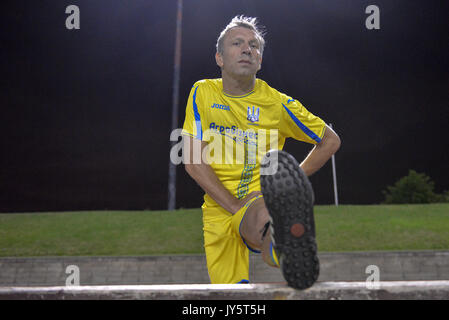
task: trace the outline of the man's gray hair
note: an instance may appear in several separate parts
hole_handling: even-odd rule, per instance
[[[232,28],[237,27],[244,27],[254,31],[256,33],[256,37],[259,41],[260,45],[260,52],[262,56],[265,44],[264,35],[264,28],[258,25],[256,17],[247,17],[243,15],[235,16],[231,21],[220,34],[217,40],[216,49],[219,54],[223,54],[223,44],[226,33]]]

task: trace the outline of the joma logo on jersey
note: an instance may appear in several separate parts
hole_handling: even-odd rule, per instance
[[[247,120],[254,123],[259,121],[259,110],[260,108],[255,109],[255,106],[252,106],[252,110],[251,107],[248,107],[247,112]]]
[[[220,110],[230,111],[230,106],[223,105],[214,103],[215,104],[211,105],[211,108],[222,109]]]

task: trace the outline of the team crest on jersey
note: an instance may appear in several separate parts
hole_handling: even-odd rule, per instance
[[[247,120],[253,123],[259,121],[259,108],[258,106],[256,110],[254,105],[253,107],[252,105],[252,110],[251,107],[248,107],[247,112]]]

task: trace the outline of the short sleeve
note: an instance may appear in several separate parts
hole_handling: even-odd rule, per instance
[[[286,138],[290,137],[303,142],[314,144],[320,143],[325,131],[326,125],[324,121],[307,110],[300,102],[289,97],[285,96],[285,100],[281,101],[282,104],[280,130],[282,135]]]
[[[198,107],[199,93],[199,84],[195,83],[190,92],[186,108],[186,113],[185,120],[183,126],[182,135],[187,135],[195,138],[202,141],[203,135],[202,125],[201,121],[200,108]]]

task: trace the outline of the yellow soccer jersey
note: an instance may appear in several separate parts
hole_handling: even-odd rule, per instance
[[[254,90],[244,96],[231,96],[223,92],[222,79],[207,79],[196,82],[191,90],[186,109],[186,115],[182,133],[200,140],[208,141],[210,149],[206,152],[209,163],[224,186],[237,198],[242,199],[251,192],[260,190],[260,162],[265,153],[271,149],[282,149],[286,138],[290,137],[303,142],[314,144],[319,143],[323,137],[326,125],[323,120],[309,112],[300,102],[272,88],[264,80],[256,79]],[[219,206],[209,195],[205,194],[203,207],[214,207]]]

